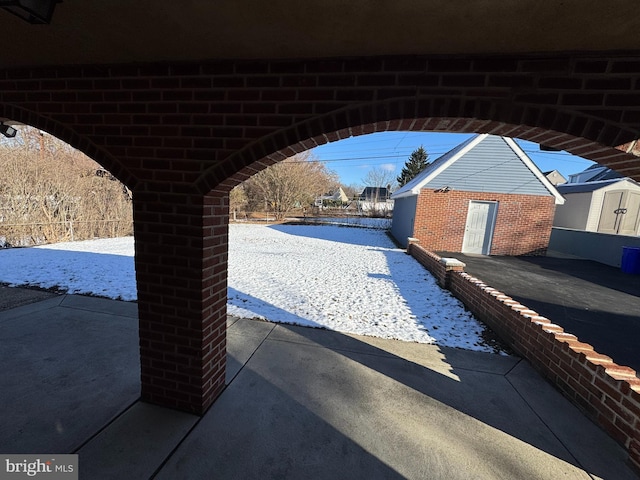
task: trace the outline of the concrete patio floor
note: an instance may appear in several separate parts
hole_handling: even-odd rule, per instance
[[[342,334],[337,332],[229,318],[227,387],[203,418],[139,402],[139,369],[136,304],[64,294],[0,312],[0,361],[2,365],[0,397],[0,453],[78,453],[80,479],[252,479],[256,478],[381,479],[583,479],[596,478],[620,480],[637,478],[626,462],[626,452],[568,402],[520,358]]]

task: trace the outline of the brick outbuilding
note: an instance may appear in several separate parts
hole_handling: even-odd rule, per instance
[[[564,202],[563,198],[512,138],[483,134],[471,138],[433,162],[419,175],[394,193],[392,197],[395,201],[391,233],[405,247],[409,236],[415,238],[426,248],[432,251],[447,251],[496,255],[540,255],[547,250],[556,205]]]

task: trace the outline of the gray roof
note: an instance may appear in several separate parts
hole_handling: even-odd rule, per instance
[[[590,180],[586,182],[580,183],[570,183],[559,185],[555,188],[562,194],[579,193],[591,192],[605,187],[625,180],[629,180],[633,182],[633,180],[624,177],[622,178],[616,178],[607,180],[593,181]]]
[[[455,190],[500,193],[514,193],[545,196],[550,195],[554,196],[558,204],[564,203],[564,199],[533,162],[511,138],[482,134],[468,139],[427,166],[425,170],[393,194],[392,199],[419,194],[420,190],[424,188],[434,189],[447,188]]]
[[[583,180],[581,183],[598,181],[624,178],[624,176],[616,171],[602,165],[595,163],[584,170],[575,174],[570,175],[570,177],[583,176],[586,174],[591,174],[591,176]]]
[[[590,182],[602,180],[618,179],[623,178],[623,175],[609,168],[606,168],[606,169],[598,174],[594,177],[588,180],[590,181]]]

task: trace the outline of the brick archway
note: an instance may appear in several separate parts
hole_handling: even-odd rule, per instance
[[[329,133],[352,127],[389,121],[388,129],[397,129],[400,119],[439,119],[438,124],[423,129],[442,131],[479,131],[506,134],[560,148],[614,167],[633,177],[640,178],[632,157],[612,155],[611,149],[640,138],[640,98],[637,92],[640,62],[636,56],[602,56],[594,55],[568,56],[421,57],[409,56],[290,61],[224,61],[204,63],[79,66],[0,70],[0,101],[4,117],[32,124],[61,138],[95,158],[131,187],[144,183],[163,183],[168,181],[185,186],[204,181],[207,187],[235,173],[238,159],[244,166],[288,147]],[[205,171],[219,170],[205,182]],[[548,130],[569,136],[547,135]]]
[[[36,114],[29,110],[9,104],[0,104],[0,119],[6,119],[10,122],[16,122],[20,124],[28,125],[47,132],[77,149],[84,151],[89,151],[92,149],[88,146],[88,142],[71,129],[47,117]],[[83,140],[86,142],[83,149]]]
[[[34,125],[72,144],[107,168],[134,191],[134,219],[139,307],[142,392],[144,400],[202,414],[224,388],[225,360],[228,190],[253,173],[292,154],[325,142],[376,131],[407,130],[495,133],[530,140],[590,158],[640,180],[640,160],[621,147],[640,138],[640,56],[588,54],[543,56],[396,56],[292,61],[234,61],[0,69],[0,117]]]
[[[486,133],[522,139],[568,152],[624,172],[633,172],[628,176],[634,176],[634,168],[638,163],[637,154],[631,153],[631,143],[625,139],[634,138],[632,133],[619,131],[587,116],[574,112],[571,123],[576,131],[580,128],[585,128],[580,134],[589,134],[597,138],[588,138],[571,133],[556,130],[569,114],[561,110],[544,112],[540,109],[518,105],[495,104],[486,110],[503,114],[496,117],[483,118],[459,116],[458,103],[448,101],[443,105],[436,99],[412,98],[355,107],[312,119],[264,138],[237,152],[202,174],[197,183],[198,190],[205,192],[215,189],[228,190],[257,172],[286,158],[324,144],[356,136],[389,131],[417,131],[447,133]],[[613,139],[612,146],[600,143],[604,136],[599,128],[609,129]],[[516,123],[522,121],[536,119],[530,124]],[[624,138],[627,143],[619,144],[619,140]],[[418,117],[418,113],[431,115]],[[469,109],[475,110],[472,101]],[[421,103],[427,106],[420,110]]]
[[[112,156],[109,152],[91,142],[88,138],[79,134],[71,128],[53,119],[13,105],[9,105],[0,103],[0,120],[5,119],[10,122],[26,125],[45,131],[82,152],[108,170],[123,183],[131,188],[135,183],[134,179],[127,175],[126,171],[121,168],[117,159]]]

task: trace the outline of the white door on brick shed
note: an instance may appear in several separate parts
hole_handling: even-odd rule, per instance
[[[491,242],[494,229],[497,210],[497,202],[471,201],[470,200],[462,248],[462,253],[470,253],[488,255],[490,254]]]

